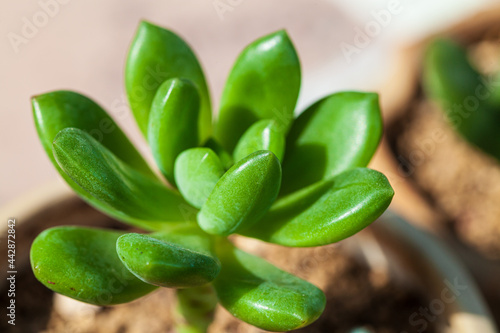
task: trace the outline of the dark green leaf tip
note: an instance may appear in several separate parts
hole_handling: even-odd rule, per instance
[[[286,133],[293,121],[293,114],[299,93],[301,76],[299,59],[292,43],[284,31],[279,31],[258,39],[247,46],[238,57],[231,71],[224,87],[218,121],[215,130],[215,136],[227,151],[232,152],[242,134],[255,122],[262,119],[275,119],[282,133]]]
[[[135,37],[130,48],[126,64],[125,79],[127,94],[134,116],[143,134],[147,136],[150,109],[157,90],[164,81],[173,78],[185,78],[191,80],[196,86],[200,95],[200,113],[197,119],[200,143],[206,140],[210,135],[212,128],[210,98],[203,71],[194,53],[189,46],[183,39],[173,32],[143,20],[140,24]]]

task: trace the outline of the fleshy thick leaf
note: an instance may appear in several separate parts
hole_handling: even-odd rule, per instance
[[[307,247],[324,245],[336,242],[351,236],[363,229],[377,219],[388,207],[395,193],[384,175],[374,170],[363,168],[357,168],[345,172],[329,180],[319,182],[278,200],[261,220],[251,228],[242,233],[243,235],[286,246],[297,247]]]
[[[258,150],[268,150],[274,153],[279,160],[282,161],[285,148],[285,137],[274,120],[270,120],[264,119],[252,125],[243,135],[240,139],[233,153],[234,159],[237,161],[245,157]]]
[[[198,118],[200,103],[199,95],[194,85],[188,80],[175,78],[164,82],[159,88],[153,101],[149,118],[148,137],[148,141],[159,169],[171,184],[175,184],[174,169],[174,164],[177,157],[183,150],[198,146]]]
[[[201,208],[213,190],[219,180],[225,171],[219,158],[210,148],[192,148],[180,154],[175,163],[175,172],[176,182],[183,197],[192,205],[197,208]]]
[[[183,227],[172,230],[147,235],[132,233],[120,236],[116,246],[118,254],[124,265],[137,277],[147,283],[159,286],[177,288],[193,287],[205,285],[215,279],[220,270],[220,264],[217,258],[212,254],[212,245],[208,235],[195,226],[190,228]],[[194,243],[193,238],[198,238]]]
[[[224,174],[217,184],[198,214],[198,223],[202,229],[211,234],[220,235],[227,235],[247,228],[260,219],[272,205],[278,194],[281,181],[281,167],[279,161],[273,153],[268,151],[258,151],[237,162],[233,167]]]
[[[58,133],[53,144],[54,155],[60,167],[68,176],[97,200],[110,207],[109,211],[114,215],[131,224],[150,230],[161,229],[164,223],[173,221],[177,222],[186,220],[190,218],[186,207],[194,209],[185,202],[179,194],[172,191],[159,182],[143,175],[126,165],[89,135],[80,130],[68,128]]]
[[[497,136],[500,131],[500,113],[495,101],[495,97],[492,93],[495,89],[499,91],[498,87],[491,87],[487,84],[487,80],[482,78],[479,72],[475,70],[468,60],[466,50],[451,40],[436,40],[428,47],[425,58],[424,65],[423,85],[427,96],[437,101],[450,121],[468,141],[500,160],[500,141],[490,139]]]
[[[206,140],[212,131],[210,99],[208,90],[202,69],[195,55],[188,45],[175,33],[147,22],[141,22],[128,54],[125,76],[127,95],[136,120],[144,135],[147,136],[150,109],[157,90],[162,83],[171,78],[185,78],[193,82],[196,86],[200,95],[201,105],[198,121],[199,125],[199,135],[200,143]]]
[[[283,165],[283,177],[282,194],[288,194],[322,180],[329,179],[333,176],[351,168],[364,167],[368,164],[378,145],[382,134],[383,127],[377,95],[373,93],[343,92],[331,95],[315,103],[302,113],[295,121],[287,139],[286,153]]]
[[[293,45],[285,31],[278,31],[255,41],[245,48],[236,61],[226,82],[222,97],[218,121],[215,131],[215,136],[227,151],[232,152],[242,134],[255,122],[262,119],[274,119],[282,132],[286,133],[293,120],[293,114],[300,88],[300,63]]]
[[[322,291],[308,282],[281,270],[264,260],[237,249],[230,244],[225,244],[218,249],[218,254],[222,263],[222,269],[214,284],[221,305],[236,317],[250,324],[269,331],[287,331],[300,328],[308,325],[315,321],[323,312],[326,301]]]
[[[35,240],[31,248],[31,265],[36,278],[49,289],[69,297],[88,303],[99,305],[110,305],[128,302],[138,298],[154,290],[156,287],[142,282],[126,269],[119,259],[115,249],[118,237],[123,234],[122,232],[99,229],[66,226],[48,229],[42,232]]]
[[[36,96],[32,98],[32,104],[36,128],[43,146],[52,161],[55,163],[52,152],[52,142],[59,131],[66,128],[77,128],[86,132],[91,135],[120,159],[135,169],[148,175],[154,175],[145,161],[128,139],[119,127],[105,111],[97,104],[87,97],[78,93],[70,91],[55,91],[48,93]]]
[[[40,140],[46,152],[56,169],[73,190],[86,201],[98,209],[106,212],[116,218],[121,219],[120,215],[115,214],[108,205],[96,199],[74,182],[58,165],[53,155],[52,143],[58,132],[66,128],[77,128],[90,134],[126,164],[140,172],[151,177],[156,178],[142,157],[118,126],[100,106],[87,97],[71,91],[56,91],[36,96],[32,100],[32,104],[35,123]]]

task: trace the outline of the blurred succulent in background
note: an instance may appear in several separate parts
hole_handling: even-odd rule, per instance
[[[447,117],[450,122],[464,138],[477,147],[500,160],[500,73],[487,75],[480,73],[469,58],[468,50],[456,42],[450,39],[437,39],[428,46],[425,57],[423,72],[423,79],[424,93],[432,100],[436,101]]]
[[[291,247],[319,246],[339,241],[360,231],[383,213],[392,199],[393,191],[384,175],[365,167],[378,147],[382,126],[377,94],[346,91],[325,97],[294,118],[294,110],[300,87],[300,64],[293,45],[283,30],[256,40],[243,50],[231,71],[222,96],[217,124],[212,128],[210,97],[202,69],[187,43],[170,31],[143,21],[131,46],[126,67],[126,89],[133,114],[149,145],[162,177],[155,174],[119,128],[103,109],[87,97],[68,91],[50,92],[33,98],[34,117],[39,136],[49,157],[63,178],[85,201],[114,218],[144,230],[140,233],[69,226],[48,229],[36,237],[31,250],[32,268],[38,280],[54,291],[87,303],[105,305],[129,302],[150,292],[159,286],[178,289],[179,332],[205,332],[217,301],[237,318],[266,330],[287,331],[308,325],[319,317],[325,307],[325,296],[317,287],[233,246],[226,236],[237,234]]]

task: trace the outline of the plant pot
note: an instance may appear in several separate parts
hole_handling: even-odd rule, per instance
[[[500,289],[497,282],[500,277],[500,221],[500,207],[497,202],[500,192],[500,163],[464,140],[445,119],[444,112],[423,97],[421,83],[421,62],[424,51],[429,42],[437,36],[450,37],[473,49],[473,56],[484,61],[492,50],[490,40],[500,41],[500,7],[493,7],[450,28],[402,50],[398,55],[388,84],[381,89],[382,103],[386,124],[386,134],[378,154],[374,160],[373,167],[387,175],[396,193],[392,208],[406,218],[440,234],[465,262],[478,282],[496,317],[500,323]]]
[[[241,237],[234,240],[238,245],[246,250],[260,255],[282,268],[297,274],[323,288],[328,298],[328,304],[324,314],[316,323],[303,329],[304,332],[347,331],[357,326],[365,328],[369,332],[373,330],[387,332],[413,331],[417,328],[426,326],[427,332],[442,332],[450,328],[455,332],[496,332],[488,313],[473,282],[454,257],[435,237],[414,228],[390,214],[386,214],[371,227],[352,238],[330,246],[318,248],[284,248]],[[176,300],[173,291],[164,288],[134,302],[109,308],[91,306],[54,294],[34,279],[29,264],[29,247],[36,234],[49,227],[62,224],[77,224],[116,228],[124,226],[91,208],[61,185],[42,191],[43,195],[33,195],[30,200],[23,200],[24,206],[10,206],[2,209],[2,216],[24,212],[16,217],[17,259],[17,309],[16,326],[7,325],[4,320],[0,325],[2,332],[141,332],[159,332],[172,331],[173,317],[169,314]],[[210,332],[259,332],[259,330],[235,319],[224,310],[219,308]],[[455,293],[446,293],[447,298],[443,300],[443,292],[456,279],[462,288]],[[432,320],[426,319],[419,312],[421,307],[429,309]],[[6,298],[6,286],[4,282],[1,297]]]

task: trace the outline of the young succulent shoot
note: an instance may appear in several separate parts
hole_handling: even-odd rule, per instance
[[[496,76],[481,74],[470,61],[466,49],[455,41],[448,39],[437,39],[428,46],[425,56],[423,70],[423,86],[426,96],[437,103],[443,111],[450,122],[465,139],[482,150],[500,160],[500,140],[494,140],[500,132],[500,72]]]
[[[34,117],[40,140],[54,166],[76,193],[93,207],[143,232],[131,232],[70,226],[47,229],[36,238],[31,249],[31,265],[37,279],[53,291],[87,303],[109,305],[132,301],[159,287],[176,288],[178,297],[177,315],[178,332],[206,332],[217,302],[241,320],[265,330],[288,331],[309,325],[321,315],[325,306],[325,294],[315,286],[235,247],[227,237],[236,234],[290,247],[309,247],[330,244],[352,236],[378,218],[387,208],[394,194],[385,176],[366,167],[377,147],[382,133],[382,124],[377,95],[372,93],[342,92],[325,97],[294,118],[294,111],[300,87],[300,65],[294,46],[285,31],[279,31],[259,39],[247,46],[236,61],[226,83],[216,124],[212,127],[210,99],[202,69],[190,48],[177,34],[144,21],[139,28],[130,50],[126,66],[126,89],[133,114],[148,143],[161,175],[156,175],[107,113],[88,97],[69,91],[50,92],[33,98]]]

